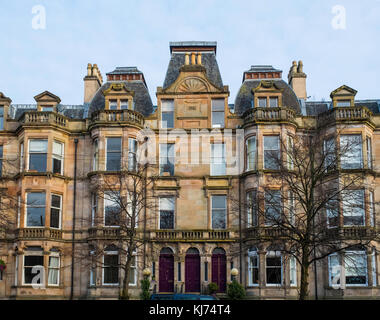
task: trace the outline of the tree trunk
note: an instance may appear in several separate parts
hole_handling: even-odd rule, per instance
[[[301,270],[301,278],[300,291],[299,300],[304,300],[308,297],[309,279],[309,263],[306,261],[307,259],[303,257],[302,259]]]
[[[122,291],[121,289],[120,299],[123,300],[129,300],[129,278],[130,268],[132,260],[132,257],[128,257],[125,265],[124,272],[124,277],[122,285]]]

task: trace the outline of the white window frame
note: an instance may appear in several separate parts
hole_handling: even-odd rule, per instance
[[[29,286],[44,287],[44,286],[46,282],[45,276],[46,278],[45,271],[45,267],[46,266],[42,265],[43,268],[42,281],[40,284],[26,283],[25,282],[25,257],[30,256],[42,256],[43,260],[43,265],[44,263],[44,256],[42,251],[36,251],[34,252],[28,252],[28,253],[23,255],[23,259],[22,278],[22,285],[25,286]],[[28,268],[34,268],[32,267],[28,266]],[[41,274],[40,273],[36,273],[36,275],[37,277],[37,274]]]
[[[108,136],[110,137],[106,137],[105,152],[105,162],[104,167],[105,165],[105,171],[116,171],[114,170],[109,170],[107,169],[108,153],[108,139],[113,138],[119,138],[120,140],[120,152],[116,152],[119,153],[120,153],[120,169],[122,169],[123,153],[123,140],[121,136]],[[114,151],[110,151],[110,153],[117,153]]]
[[[56,140],[53,140],[52,157],[52,172],[54,168],[54,159],[60,160],[61,162],[61,169],[59,173],[59,174],[63,175],[64,169],[64,159],[65,147],[64,143]],[[54,144],[60,144],[62,147],[62,154],[60,155],[54,153]]]
[[[116,110],[120,109],[118,107],[118,100],[112,99],[110,100],[109,101],[109,110]],[[112,108],[115,106],[116,106],[116,108]]]
[[[278,152],[279,160],[281,156],[280,140],[280,136],[278,135],[266,135],[264,136],[263,137],[263,166],[264,170],[278,170],[279,168],[279,166],[278,165],[276,169],[271,168],[267,168],[265,164],[266,162],[266,160],[265,151],[269,151],[273,152],[276,151]],[[277,139],[277,149],[266,149],[265,146],[265,139],[268,137],[276,137]]]
[[[174,230],[176,227],[176,200],[175,196],[161,196],[163,197],[159,197],[159,208],[158,225],[158,229],[163,230]],[[161,199],[165,199],[163,198],[172,198],[173,200],[173,212],[174,210],[173,217],[173,229],[161,229],[160,224],[161,226],[160,220],[161,222]]]
[[[252,136],[248,138],[247,137],[246,144],[246,156],[246,171],[256,170],[256,161],[257,145],[257,141],[256,136]],[[250,144],[254,146],[254,150],[253,151],[249,151],[249,142],[250,140],[254,140],[254,144]],[[250,161],[250,160],[253,156],[253,161]],[[253,163],[253,167],[250,166],[251,163]]]
[[[289,261],[289,278],[290,286],[292,287],[296,287],[297,285],[297,261],[295,257],[294,256],[290,256]]]
[[[259,280],[260,274],[260,256],[257,251],[253,251],[248,250],[248,256],[247,254],[248,262],[248,285],[251,287],[258,287],[260,284],[260,278]],[[257,269],[258,271],[258,281],[257,283],[253,283],[252,275],[252,271],[253,269]],[[253,267],[250,257],[252,257],[253,256],[257,258],[257,265]]]
[[[211,99],[211,118],[212,128],[224,128],[225,126],[225,99],[221,98],[223,99]],[[219,113],[223,114],[223,123],[214,123],[214,113]],[[218,107],[214,106],[214,103],[212,102],[216,101],[217,100],[223,101],[223,105],[222,110],[213,110],[219,108],[219,105]]]
[[[367,253],[363,250],[361,251],[346,251],[344,254],[344,263],[345,271],[344,276],[347,277],[346,257],[348,255],[364,255],[365,266],[366,274],[366,283],[364,284],[348,284],[346,278],[345,279],[345,286],[348,287],[368,287],[368,271]]]
[[[27,165],[27,170],[31,170],[30,167],[30,155],[31,153],[36,154],[46,154],[46,171],[48,170],[47,166],[48,162],[48,146],[49,142],[47,138],[43,138],[39,139],[37,138],[35,139],[33,138],[28,140],[28,148]],[[46,153],[44,152],[31,152],[30,149],[30,142],[34,140],[38,140],[45,141],[47,142],[47,146]]]
[[[161,119],[160,128],[165,129],[171,129],[175,127],[175,123],[174,109],[175,111],[174,104],[174,99],[165,99],[161,100]],[[163,126],[163,114],[166,113],[171,113],[173,118],[173,127],[168,127],[166,122],[166,126]],[[165,105],[165,102],[169,102],[170,100],[171,104],[172,105]]]
[[[118,256],[118,264],[120,259],[119,252],[117,251],[105,251],[104,255],[103,253],[103,258],[102,275],[102,285],[111,286],[119,286],[120,284],[120,269],[118,266],[118,283],[106,283],[104,282],[105,276],[104,278],[105,269],[107,268],[109,268],[105,266],[104,260],[106,255],[114,255]]]
[[[227,195],[225,194],[213,194],[215,195],[211,195],[211,229],[214,230],[226,230],[228,227],[228,214],[227,199]],[[221,211],[224,209],[225,214],[224,215],[224,221],[225,227],[223,228],[214,228],[213,223],[214,210]],[[213,205],[214,196],[215,197],[220,197],[223,196],[224,198],[224,208],[216,208],[214,209]]]
[[[210,156],[211,154],[210,169],[210,175],[213,176],[223,176],[227,174],[226,155],[226,144],[224,143],[214,143],[212,144],[211,145],[211,149]],[[216,151],[215,146],[217,145],[221,145],[222,147],[222,155],[216,155]],[[217,171],[214,165],[224,165],[223,170],[221,166],[220,167],[222,171],[220,172],[214,172]],[[221,162],[217,161],[218,162],[214,161],[217,159],[221,159]]]
[[[294,147],[294,138],[290,135],[288,135],[287,148],[288,149],[287,152],[288,168],[289,170],[293,170],[294,168],[294,158],[293,160],[294,153],[293,155]]]
[[[269,251],[266,253],[265,260],[265,274],[266,286],[273,287],[279,287],[283,286],[283,280],[284,282],[283,275],[283,266],[284,268],[283,261],[283,257],[280,251]],[[268,283],[267,276],[267,270],[268,268],[267,261],[267,257],[272,257],[272,256],[276,257],[280,256],[281,262],[281,268],[280,266],[281,272],[281,282],[279,283]],[[279,268],[277,267],[269,267],[270,268]]]
[[[376,253],[375,249],[374,249],[371,255],[372,273],[372,286],[375,287],[377,286],[377,264]]]
[[[50,228],[60,230],[62,226],[61,227],[62,221],[62,213],[63,199],[62,195],[60,195],[55,193],[51,193],[50,198]],[[59,211],[59,224],[58,228],[56,227],[52,227],[51,224],[51,209],[58,209]],[[60,207],[53,207],[52,202],[52,197],[55,196],[56,196],[60,198]],[[45,218],[46,220],[46,217]]]
[[[25,195],[26,195],[26,199],[24,209],[24,224],[25,228],[45,228],[46,224],[46,217],[47,203],[46,199],[47,193],[45,192],[26,192]],[[45,207],[44,205],[45,211],[45,218],[44,225],[42,226],[29,226],[27,225],[28,211],[28,195],[32,193],[41,193],[45,195]],[[39,207],[43,207],[41,206],[36,206]],[[33,208],[33,205],[32,206]]]
[[[120,228],[120,226],[116,225],[106,225],[105,219],[106,217],[106,201],[109,201],[117,204],[118,207],[119,205],[114,201],[112,201],[112,197],[114,196],[111,196],[111,198],[107,198],[109,197],[108,194],[113,194],[117,191],[108,191],[104,192],[103,205],[103,223],[104,227],[116,228]],[[119,195],[119,200],[120,198],[120,193]],[[116,208],[116,205],[115,206]]]
[[[98,171],[99,169],[99,139],[95,139],[93,145],[93,165],[93,171]]]
[[[357,147],[360,147],[360,159],[353,158],[354,157],[349,158],[348,154],[351,154],[350,148],[354,148],[351,146],[353,146],[352,141],[348,143],[349,147],[348,152],[342,155],[341,154],[340,164],[342,169],[362,169],[363,167],[363,142],[362,135],[360,134],[344,134],[340,135],[340,148],[342,148],[342,144],[344,147],[344,139],[348,139],[356,137],[360,137],[360,142]],[[353,168],[347,167],[349,168],[345,167],[348,163],[359,163],[359,166],[351,167]],[[355,159],[356,162],[353,162],[353,159]]]
[[[95,226],[95,222],[98,206],[98,199],[97,194],[93,193],[91,195],[91,227],[93,227]]]
[[[60,256],[58,252],[51,252],[49,256],[48,263],[48,286],[59,286],[60,284],[60,271],[61,261]],[[51,270],[57,272],[57,283],[50,283],[49,280],[49,275]],[[50,264],[50,259],[51,257],[58,258],[58,267],[51,267]]]
[[[121,99],[120,102],[120,110],[125,110],[129,109],[129,100],[127,99]],[[126,108],[123,108],[123,106],[126,106]]]
[[[131,272],[132,269],[134,273],[134,282],[129,282],[129,286],[133,286],[133,287],[137,286],[137,269],[138,271],[137,264],[137,254],[138,253],[134,252],[133,253],[134,261],[135,259],[133,266],[131,263],[129,272]],[[133,260],[132,261],[133,263]]]
[[[371,169],[373,168],[372,155],[372,141],[371,137],[368,137],[367,135],[366,139],[367,157],[367,166],[370,170]]]
[[[24,142],[21,142],[20,145],[20,171],[21,173],[24,169]]]
[[[137,157],[138,147],[137,140],[134,138],[128,138],[128,170],[131,171],[136,172],[137,170]],[[134,162],[134,168],[131,168],[134,170],[131,170],[130,165],[130,158],[131,156]],[[135,150],[132,149],[133,145],[135,145]]]
[[[364,226],[366,225],[365,204],[365,190],[363,189],[354,189],[352,190],[346,190],[342,191],[342,205],[343,225],[345,226]],[[345,195],[350,193],[354,193],[357,192],[361,192],[362,196],[361,198],[362,204],[362,208],[360,209],[362,213],[362,219],[363,223],[361,224],[352,224],[354,225],[349,224],[345,224],[344,221],[345,215],[346,217],[353,216],[359,216],[357,215],[349,215],[345,214],[345,202],[347,202],[345,199]],[[352,213],[352,204],[350,199],[349,198],[350,203],[349,208],[347,208],[351,210]]]

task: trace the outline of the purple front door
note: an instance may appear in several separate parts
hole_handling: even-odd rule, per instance
[[[174,292],[174,256],[171,254],[160,254],[159,261],[159,291],[162,292]]]
[[[219,292],[225,292],[226,290],[226,258],[225,254],[221,254],[219,253],[215,254],[215,252],[212,256],[212,282],[213,282],[217,284],[219,288]]]
[[[199,254],[186,254],[185,261],[185,291],[188,292],[200,292],[200,258]]]

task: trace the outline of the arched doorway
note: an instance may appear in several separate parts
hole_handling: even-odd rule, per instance
[[[225,292],[226,290],[226,254],[224,249],[222,248],[215,248],[212,253],[212,282],[213,282],[217,283],[219,290],[218,292]]]
[[[159,260],[159,292],[174,292],[174,257],[172,249],[168,248],[163,248],[160,253]]]
[[[185,291],[188,292],[200,292],[200,257],[198,249],[194,248],[189,248],[186,253],[185,260]]]

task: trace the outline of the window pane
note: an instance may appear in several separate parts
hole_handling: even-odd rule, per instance
[[[214,127],[218,127],[223,128],[224,126],[224,112],[212,112],[212,126]]]
[[[110,152],[120,152],[121,150],[121,138],[117,137],[113,138],[107,138],[107,151]]]
[[[338,99],[337,104],[337,106],[340,107],[350,107],[351,105],[351,101],[349,100],[341,100],[339,101]]]
[[[266,107],[267,105],[267,99],[265,98],[258,98],[259,107]]]
[[[43,256],[25,256],[24,259],[24,283],[29,284],[31,284],[34,277],[40,275],[41,270],[37,270],[37,272],[32,274],[32,270],[33,266],[43,266]],[[40,279],[37,278],[38,280],[37,284],[41,284]]]
[[[160,198],[160,210],[165,210],[174,211],[175,205],[175,201],[173,197],[169,197],[165,198]]]
[[[265,223],[268,224],[278,224],[281,217],[282,207],[281,198],[281,194],[280,190],[271,190],[265,192]]]
[[[341,164],[342,169],[349,169],[362,168],[362,144],[361,135],[342,135],[340,138],[340,142]]]
[[[53,158],[53,173],[57,173],[60,174],[62,169],[62,161],[59,159]]]
[[[212,228],[215,229],[225,229],[226,227],[226,196],[212,196]]]
[[[279,150],[279,137],[277,136],[264,136],[264,168],[267,169],[271,169],[275,170],[279,168],[280,153]]]
[[[224,112],[225,103],[224,99],[212,99],[212,111],[222,111]]]
[[[256,226],[258,221],[257,220],[257,210],[256,195],[256,191],[251,191],[247,193],[247,206],[248,222],[248,226]]]
[[[38,172],[46,172],[47,160],[47,154],[30,154],[29,161],[29,168],[30,170],[34,170]]]
[[[160,210],[160,229],[173,229],[174,227],[174,211],[172,211]]]
[[[266,274],[267,284],[281,284],[282,282],[281,267],[282,264],[281,257],[267,257],[266,260]]]
[[[104,283],[107,284],[116,284],[119,282],[118,275],[118,255],[105,255],[104,258]]]
[[[247,140],[247,170],[254,170],[255,168],[255,163],[256,145],[256,137],[252,137]]]
[[[160,144],[160,174],[163,174],[163,172],[168,172],[171,174],[169,175],[174,175],[174,165],[175,161],[174,154],[174,144]]]
[[[162,112],[162,116],[161,125],[162,128],[174,128],[174,112]]]
[[[111,153],[107,153],[107,171],[120,171],[121,165],[121,153],[119,152],[113,152]]]
[[[274,98],[270,98],[270,107],[278,107],[278,98],[276,97]]]
[[[51,208],[50,225],[53,228],[59,228],[59,222],[60,210],[52,208]]]
[[[364,200],[364,190],[346,190],[342,192],[343,217],[344,221],[344,225],[364,225],[364,217],[365,213]]]
[[[55,142],[54,140],[53,145],[53,154],[61,156],[63,155],[63,144],[58,142]]]
[[[350,252],[345,254],[345,267],[346,283],[347,285],[352,284],[357,284],[366,285],[367,281],[367,257],[365,252],[361,252],[355,253]]]
[[[30,140],[30,152],[36,152],[47,153],[48,144],[48,140]]]

